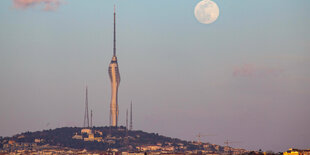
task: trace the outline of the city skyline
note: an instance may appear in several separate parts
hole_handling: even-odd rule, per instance
[[[223,145],[226,140],[239,141],[243,143],[231,145],[251,150],[262,150],[284,151],[291,147],[303,149],[310,146],[309,120],[310,75],[308,68],[310,64],[309,44],[310,40],[310,1],[305,0],[291,1],[287,0],[235,1],[212,0],[218,4],[220,15],[214,23],[207,25],[202,24],[197,21],[194,14],[195,7],[201,0],[189,1],[166,0],[150,1],[105,1],[95,0],[90,3],[80,0],[54,0],[49,3],[24,3],[20,0],[2,0],[0,4],[0,73],[0,136],[10,136],[21,132],[41,130],[66,126],[81,126],[82,116],[85,106],[85,80],[89,88],[88,97],[90,106],[94,111],[94,126],[109,126],[111,95],[111,83],[107,66],[111,61],[111,51],[113,47],[113,5],[117,5],[117,50],[122,70],[122,85],[119,89],[119,125],[125,125],[126,109],[130,108],[130,101],[134,99],[134,129],[157,133],[186,140],[197,140],[196,134],[216,134],[217,136],[202,138],[202,141]]]

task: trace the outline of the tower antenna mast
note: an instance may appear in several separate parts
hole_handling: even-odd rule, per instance
[[[115,5],[114,6],[114,35],[113,48],[113,56],[116,56],[116,18]]]

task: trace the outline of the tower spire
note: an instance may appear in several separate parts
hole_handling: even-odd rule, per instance
[[[113,56],[116,57],[116,18],[115,5],[114,6],[114,35],[113,48]]]

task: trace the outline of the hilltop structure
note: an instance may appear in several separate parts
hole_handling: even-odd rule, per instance
[[[109,74],[111,82],[111,93],[110,112],[110,126],[117,127],[118,123],[118,116],[119,112],[118,105],[118,89],[120,82],[120,76],[118,64],[116,54],[116,32],[115,15],[116,17],[115,9],[115,5],[114,7],[114,37],[113,56],[109,66]]]

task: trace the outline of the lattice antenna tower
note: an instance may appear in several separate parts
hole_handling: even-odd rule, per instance
[[[126,130],[128,130],[128,108],[126,111]]]
[[[126,135],[124,139],[125,145],[126,143],[127,151],[128,149],[129,140],[128,133],[128,109],[126,109]]]
[[[131,100],[130,111],[130,123],[129,130],[132,130],[133,128],[133,124],[132,111],[132,102]]]
[[[86,128],[86,127],[89,128],[89,121],[88,106],[88,86],[86,86],[86,92],[85,103],[85,107],[84,122],[83,127]]]
[[[93,110],[91,110],[91,114],[90,125],[91,129],[93,126]]]

